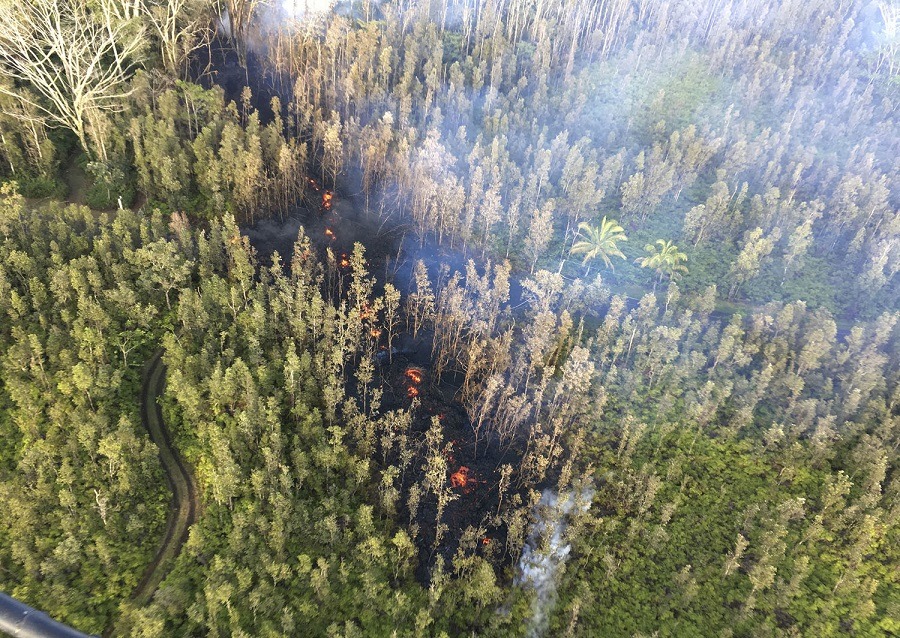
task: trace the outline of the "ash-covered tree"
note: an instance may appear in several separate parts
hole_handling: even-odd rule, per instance
[[[766,235],[762,228],[758,227],[744,234],[744,245],[736,260],[732,265],[729,274],[731,281],[728,298],[732,300],[740,287],[758,274],[762,262],[772,251],[780,236],[780,229],[776,229],[773,233]]]

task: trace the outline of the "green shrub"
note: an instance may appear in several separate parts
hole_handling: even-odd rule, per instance
[[[85,204],[94,210],[106,210],[119,207],[119,198],[121,196],[122,206],[126,208],[130,207],[134,200],[136,195],[134,187],[130,184],[126,184],[119,190],[108,189],[105,185],[95,183],[90,186],[85,195]]]
[[[133,203],[136,193],[134,183],[127,172],[117,165],[100,162],[92,162],[87,164],[86,169],[92,180],[85,194],[85,203],[94,210],[105,210],[118,207],[120,197],[122,207],[128,207]]]
[[[46,198],[63,199],[66,193],[66,186],[61,180],[56,177],[40,176],[18,175],[17,180],[19,187],[19,191],[24,197],[34,199]]]

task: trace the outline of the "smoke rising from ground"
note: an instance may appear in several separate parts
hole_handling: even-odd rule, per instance
[[[572,548],[566,537],[567,518],[574,513],[589,511],[594,490],[584,489],[578,493],[570,492],[558,493],[552,490],[545,490],[535,510],[536,520],[532,526],[518,565],[519,572],[515,581],[521,586],[533,590],[534,594],[532,618],[528,633],[529,638],[537,638],[543,635],[547,627],[548,618],[556,601],[556,590],[559,577]]]

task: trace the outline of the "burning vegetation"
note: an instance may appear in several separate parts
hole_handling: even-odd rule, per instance
[[[121,438],[122,395],[99,382],[134,368],[153,335],[180,336],[165,341],[169,406],[178,411],[209,509],[190,554],[217,559],[192,563],[171,603],[146,610],[165,632],[191,635],[377,633],[414,619],[436,635],[494,634],[517,613],[496,614],[509,564],[521,555],[539,491],[587,495],[578,485],[596,477],[599,518],[573,529],[572,568],[552,631],[577,635],[641,634],[880,635],[896,616],[896,521],[900,232],[897,221],[897,2],[541,2],[347,3],[311,29],[280,17],[312,4],[283,0],[80,2],[25,0],[0,9],[0,64],[4,72],[0,172],[35,197],[81,154],[100,159],[83,195],[102,208],[123,191],[196,219],[205,237],[179,219],[166,233],[159,212],[134,214],[120,198],[117,214],[80,218],[30,210],[4,187],[0,260],[0,354],[0,387],[17,390],[3,405],[2,493],[15,495],[15,516],[0,517],[0,572],[0,590],[8,583],[76,619],[113,614],[127,575],[109,573],[110,588],[87,597],[47,595],[92,583],[91,546],[110,548],[108,565],[131,569],[146,547],[131,547],[132,527],[153,533],[165,508],[130,509],[160,491],[140,446],[103,446]],[[285,240],[302,236],[285,267],[261,270],[233,220],[272,225],[258,214],[295,222]],[[625,231],[650,242],[637,264],[614,275],[611,291],[586,274],[624,256]],[[529,540],[537,567],[551,563],[541,545],[568,555],[570,537],[548,519]],[[407,233],[426,261],[417,264],[384,236]],[[121,310],[124,292],[133,307],[170,309],[141,318],[139,331]],[[717,542],[701,548],[688,531],[696,519]],[[59,62],[93,59],[86,71],[60,75]],[[117,329],[71,331],[71,318]],[[431,591],[408,582],[415,561]],[[549,499],[539,505],[558,518],[567,510]],[[38,481],[63,466],[72,480]],[[358,239],[382,254],[365,262]],[[108,472],[83,459],[108,455]],[[43,542],[21,543],[40,524]],[[653,579],[639,572],[656,552]],[[81,503],[76,526],[65,502]],[[519,624],[508,633],[539,635]],[[94,105],[72,114],[81,97]],[[46,56],[47,36],[61,48]]]
[[[324,189],[317,180],[311,177],[307,177],[306,182],[310,191],[312,191],[311,196],[307,198],[307,202],[312,204],[311,208],[315,209],[315,194],[321,194],[318,199],[320,211],[324,213],[329,213],[333,208],[335,195],[333,190],[329,189]]]

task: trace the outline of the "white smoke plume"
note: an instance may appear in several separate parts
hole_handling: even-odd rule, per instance
[[[571,545],[566,538],[567,517],[577,508],[583,513],[589,509],[594,491],[587,488],[578,493],[566,492],[560,495],[550,489],[544,491],[536,509],[536,520],[530,532],[519,562],[519,573],[515,580],[518,585],[535,590],[531,622],[527,635],[531,638],[542,636],[546,630],[550,613],[555,605],[558,578],[562,567],[571,551]]]
[[[289,19],[298,20],[321,17],[330,13],[336,6],[338,0],[281,0],[282,8]]]

